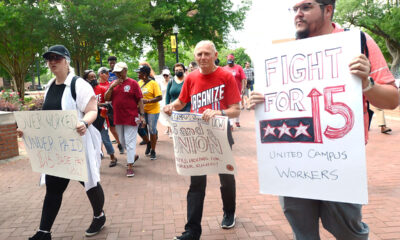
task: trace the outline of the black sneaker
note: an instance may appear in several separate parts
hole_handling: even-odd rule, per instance
[[[38,231],[35,235],[29,238],[29,240],[49,240],[53,239],[51,237],[51,233],[49,232]]]
[[[140,142],[139,145],[143,145],[147,144],[144,140]]]
[[[148,142],[146,147],[145,154],[146,155],[150,155],[151,145],[151,144],[152,143]]]
[[[197,237],[190,233],[191,232],[186,231],[184,232],[183,232],[181,236],[178,236],[174,237],[174,240],[199,240],[200,238],[201,237]]]
[[[223,219],[221,224],[221,228],[225,229],[229,229],[234,227],[235,225],[235,217],[234,213],[224,213]]]
[[[93,236],[99,233],[104,227],[104,225],[106,221],[106,217],[103,210],[103,213],[102,211],[103,216],[99,217],[94,217],[90,226],[86,231],[85,234],[88,237]]]
[[[156,154],[157,153],[153,150],[151,150],[150,156],[150,160],[156,160],[157,159]]]
[[[120,154],[124,154],[124,150],[121,144],[118,144],[118,148],[120,152]]]

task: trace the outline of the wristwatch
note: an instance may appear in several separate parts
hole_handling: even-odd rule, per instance
[[[221,114],[222,116],[226,116],[226,114],[224,110],[221,110]]]
[[[86,128],[87,130],[89,125],[86,121],[83,120],[81,120],[82,124],[83,122]]]
[[[361,91],[366,92],[370,90],[374,85],[375,84],[373,78],[369,76],[368,77],[369,83],[370,84]]]

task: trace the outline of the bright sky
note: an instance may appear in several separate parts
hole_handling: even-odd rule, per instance
[[[257,52],[257,48],[262,44],[270,44],[272,40],[275,40],[289,38],[293,38],[295,31],[293,21],[293,15],[289,14],[288,8],[292,6],[294,2],[293,0],[281,0],[277,1],[259,0],[253,0],[251,8],[248,12],[244,25],[244,29],[238,32],[234,32],[230,35],[239,43],[235,44],[231,44],[230,48],[244,47],[252,59]],[[232,0],[236,4],[240,3],[241,0]]]

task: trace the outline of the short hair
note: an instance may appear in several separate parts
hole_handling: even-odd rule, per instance
[[[111,61],[117,61],[117,57],[115,56],[109,56],[108,58],[108,62]]]
[[[173,70],[175,73],[175,68],[180,66],[180,68],[181,66],[186,73],[186,68],[183,63],[177,63],[173,66]]]
[[[331,5],[333,6],[331,19],[333,18],[335,7],[336,0],[315,0],[317,3],[324,4],[320,6],[322,10],[326,5]]]
[[[102,72],[103,73],[109,72],[109,69],[105,67],[100,67],[98,70],[98,71],[99,76]]]
[[[197,67],[198,65],[196,61],[192,61],[192,63],[191,61],[189,65],[192,65],[192,67]]]
[[[90,69],[89,70],[85,70],[84,72],[83,79],[87,81],[88,80],[88,76],[92,71],[94,74],[94,71]]]
[[[215,45],[212,41],[208,40],[203,40],[201,41],[196,44],[194,52],[196,52],[197,48],[199,48],[201,46],[206,45],[210,45],[213,51],[216,52],[217,52]]]

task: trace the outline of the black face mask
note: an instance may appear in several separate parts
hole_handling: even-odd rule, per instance
[[[93,80],[89,82],[90,84],[93,88],[98,85],[98,84],[97,80]]]
[[[176,72],[175,75],[179,78],[183,77],[184,73],[182,72]]]

